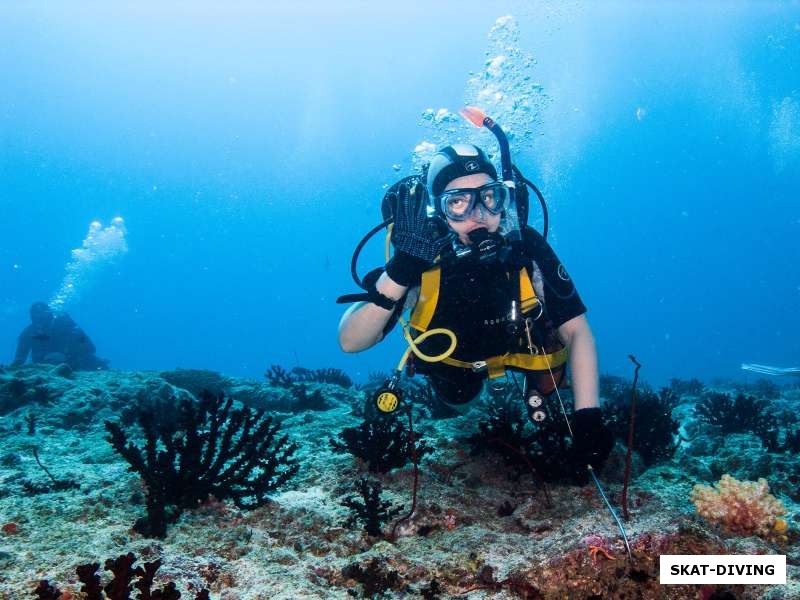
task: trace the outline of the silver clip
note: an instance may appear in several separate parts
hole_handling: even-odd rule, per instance
[[[472,363],[472,368],[473,372],[478,372],[483,370],[487,368],[487,362],[485,361],[476,361]]]
[[[527,339],[528,347],[530,354],[534,355],[538,354],[538,348],[534,345],[532,341],[531,330],[531,324],[532,322],[530,318],[526,318],[524,322],[525,326],[525,331]]]

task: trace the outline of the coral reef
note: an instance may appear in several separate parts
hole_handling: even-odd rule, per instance
[[[629,489],[630,521],[626,522],[632,553],[630,561],[618,531],[594,485],[555,480],[547,486],[549,503],[522,456],[502,445],[471,457],[465,438],[479,431],[479,422],[488,420],[489,402],[507,400],[535,452],[530,458],[542,472],[562,464],[558,444],[570,445],[559,428],[564,419],[554,402],[542,426],[525,423],[522,403],[502,391],[487,392],[455,419],[431,419],[425,406],[413,411],[413,430],[435,447],[416,470],[408,462],[379,477],[380,490],[375,498],[373,485],[364,487],[375,506],[405,504],[408,518],[377,519],[379,536],[363,531],[366,520],[341,502],[348,496],[368,516],[364,495],[353,487],[368,466],[330,447],[329,434],[363,425],[352,409],[363,402],[361,390],[323,383],[303,382],[310,394],[318,390],[331,405],[330,410],[292,413],[293,389],[270,387],[267,382],[230,378],[231,413],[242,399],[281,413],[280,432],[299,445],[292,457],[302,466],[288,484],[269,493],[270,502],[255,507],[237,506],[235,499],[208,497],[184,511],[163,539],[141,536],[129,527],[142,515],[149,487],[107,440],[106,420],[117,422],[129,406],[125,435],[146,455],[147,435],[139,423],[138,412],[163,409],[175,442],[188,439],[181,406],[188,400],[195,409],[201,403],[154,372],[75,372],[67,379],[49,364],[0,371],[0,381],[24,380],[27,394],[36,386],[47,388],[54,401],[39,404],[31,397],[0,420],[0,600],[37,597],[33,590],[45,575],[49,580],[38,593],[47,600],[86,597],[73,566],[89,562],[84,578],[98,595],[115,575],[93,567],[96,556],[118,556],[122,548],[140,558],[136,566],[161,561],[150,589],[191,599],[204,588],[217,600],[295,600],[299,598],[498,598],[683,600],[721,598],[772,600],[800,597],[800,533],[796,530],[800,506],[800,462],[790,449],[796,437],[799,390],[785,387],[769,409],[778,419],[777,442],[770,450],[753,431],[721,436],[719,428],[699,419],[693,410],[697,397],[673,398],[672,419],[680,422],[682,438],[674,455],[646,468],[640,455],[634,452]],[[769,479],[771,493],[786,506],[782,534],[765,537],[735,534],[698,516],[688,498],[694,482],[717,482],[724,472],[742,480]],[[658,583],[660,554],[786,554],[788,583],[782,586],[665,586]],[[618,443],[599,477],[612,506],[620,506],[623,447]],[[25,483],[52,484],[30,451],[34,445],[54,479],[80,482],[80,489],[50,489],[35,495],[25,494]],[[198,419],[197,436],[211,438],[212,425]],[[32,410],[36,416],[35,432],[30,436],[26,417]],[[132,599],[139,595],[136,576],[128,588]],[[157,432],[156,455],[167,450]],[[542,427],[553,438],[540,445]],[[179,508],[167,506],[167,520]],[[411,507],[416,479],[420,489]],[[711,391],[731,393],[731,386]],[[563,391],[567,412],[571,398]],[[536,454],[543,447],[557,449]]]
[[[371,481],[364,476],[356,481],[355,486],[356,490],[361,497],[361,501],[353,497],[349,497],[342,500],[341,504],[350,509],[353,513],[346,522],[347,526],[352,527],[359,521],[363,523],[365,531],[371,536],[380,536],[383,524],[399,514],[403,506],[392,506],[391,502],[383,501],[381,497],[382,487],[380,481]]]
[[[697,415],[700,420],[718,428],[722,435],[752,431],[769,415],[769,404],[767,400],[745,395],[740,393],[734,397],[726,393],[711,391],[703,396],[696,406]]]
[[[160,372],[160,376],[165,380],[174,386],[187,390],[197,398],[204,390],[214,394],[228,393],[231,383],[230,379],[215,371],[196,369],[174,369],[176,370]]]
[[[298,382],[310,382],[334,384],[345,388],[349,388],[353,387],[353,383],[350,377],[340,369],[334,368],[324,368],[311,370],[299,367],[294,367],[291,372],[293,379]]]
[[[762,478],[758,482],[740,481],[725,473],[714,487],[698,484],[694,486],[690,497],[700,515],[710,522],[721,525],[728,532],[739,535],[757,535],[768,539],[783,536],[787,528],[787,523],[782,517],[785,513],[785,506],[769,492],[769,486],[766,480]]]
[[[57,479],[52,474],[41,462],[38,455],[38,449],[34,446],[32,453],[38,466],[42,469],[50,480],[50,484],[40,484],[27,480],[22,480],[22,487],[27,495],[33,495],[44,494],[81,488],[76,481],[69,479]]]
[[[19,369],[13,372],[5,373],[0,373],[0,416],[7,414],[23,406],[34,403],[42,405],[50,403],[57,393],[48,386],[44,377],[37,374],[29,374],[31,369]]]
[[[264,374],[270,385],[274,387],[291,387],[295,382],[294,378],[284,368],[279,365],[271,365]]]
[[[693,378],[689,380],[685,380],[677,378],[671,378],[668,385],[671,392],[678,396],[699,396],[705,391],[705,385],[700,380]]]
[[[257,507],[268,501],[268,494],[281,486],[298,472],[299,465],[291,458],[298,446],[288,442],[288,435],[277,437],[279,427],[271,418],[247,408],[232,409],[232,399],[204,391],[196,404],[188,400],[182,401],[180,407],[181,417],[178,423],[160,423],[152,412],[140,412],[139,423],[144,432],[146,447],[141,449],[128,440],[128,434],[117,424],[111,421],[104,422],[109,434],[108,440],[118,452],[143,479],[147,488],[147,516],[137,521],[134,529],[146,536],[165,537],[168,523],[176,521],[183,509],[192,508],[212,495],[218,499],[231,498],[238,507]],[[159,450],[159,441],[164,448]]]
[[[332,368],[313,369],[308,369],[300,367],[295,367],[289,372],[279,365],[271,365],[264,374],[271,386],[278,387],[290,387],[297,383],[308,382],[333,384],[345,388],[349,388],[353,387],[353,383],[350,377],[340,369]]]
[[[62,591],[56,587],[52,585],[46,580],[41,580],[34,591],[38,600],[59,600],[62,596]]]
[[[678,445],[678,435],[680,424],[672,415],[673,410],[679,402],[679,398],[669,387],[656,392],[646,385],[637,387],[638,396],[633,436],[633,448],[642,458],[648,467],[669,460],[674,454]],[[607,422],[617,439],[625,442],[628,438],[631,409],[631,398],[632,385],[626,382],[617,383],[607,393],[605,411],[607,415]]]
[[[338,452],[348,452],[354,456],[363,460],[368,466],[369,473],[386,473],[393,469],[405,466],[413,458],[412,440],[408,430],[401,420],[390,416],[373,420],[364,420],[359,427],[344,428],[339,434],[338,439],[330,438],[331,448]],[[433,451],[424,440],[416,439],[416,450],[418,459]]]
[[[388,590],[397,589],[401,586],[401,579],[396,571],[389,568],[377,558],[373,558],[364,566],[354,563],[344,568],[342,573],[344,577],[354,580],[362,585],[362,593],[364,598],[381,598]]]
[[[523,474],[531,474],[539,482],[584,483],[588,476],[583,465],[576,461],[572,452],[572,440],[567,423],[559,407],[546,403],[541,407],[546,416],[542,421],[533,424],[523,415],[522,404],[513,393],[509,396],[504,394],[494,395],[489,402],[484,418],[479,421],[477,432],[466,438],[474,457],[489,453],[501,456],[505,464],[514,470],[508,473],[517,479]],[[564,408],[568,419],[572,419],[573,411],[568,396]]]
[[[758,397],[771,400],[780,397],[781,391],[781,386],[769,379],[762,377],[750,382],[736,382],[732,385],[739,393],[754,395]]]
[[[474,457],[488,453],[495,453],[502,457],[505,464],[515,469],[517,476],[529,470],[530,462],[530,456],[534,456],[536,443],[535,435],[527,428],[527,420],[523,417],[520,407],[520,402],[510,401],[506,398],[490,400],[487,411],[487,418],[482,420],[478,424],[478,431],[465,439],[471,448],[471,453]],[[568,450],[568,443],[564,437],[564,451]]]
[[[85,600],[130,600],[133,587],[139,591],[139,600],[178,600],[181,596],[173,582],[168,583],[160,589],[153,589],[154,578],[161,565],[160,560],[144,563],[144,566],[133,566],[137,558],[131,553],[105,560],[105,570],[112,572],[114,576],[106,585],[101,587],[100,576],[96,574],[100,563],[91,563],[78,566],[76,570],[79,582],[83,584],[80,590]],[[46,580],[41,580],[35,591],[40,600],[63,600],[72,596],[66,596]],[[196,593],[195,600],[210,600],[209,591],[204,589]]]
[[[293,385],[291,391],[294,401],[290,407],[291,412],[297,413],[308,411],[325,411],[334,407],[326,398],[318,388],[310,393],[305,385]]]

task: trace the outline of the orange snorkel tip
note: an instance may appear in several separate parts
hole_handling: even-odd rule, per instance
[[[467,120],[477,127],[491,126],[492,120],[485,115],[481,110],[476,107],[470,106],[466,106],[459,111],[461,115]]]

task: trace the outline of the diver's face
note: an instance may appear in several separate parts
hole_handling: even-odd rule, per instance
[[[37,308],[31,311],[31,321],[34,326],[40,329],[45,329],[49,327],[53,320],[53,313],[47,308],[41,308]]]
[[[493,215],[482,206],[480,202],[476,202],[475,206],[465,220],[456,222],[448,218],[447,222],[449,226],[458,236],[462,244],[471,244],[467,234],[476,229],[485,228],[491,233],[496,232],[500,224],[501,214]],[[446,186],[445,190],[477,188],[494,181],[488,174],[480,173],[472,175],[463,176],[453,180]]]

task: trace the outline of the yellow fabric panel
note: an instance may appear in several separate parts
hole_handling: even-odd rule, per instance
[[[522,268],[519,273],[520,283],[520,304],[522,313],[527,312],[539,304],[539,302],[532,284],[532,280],[528,273],[526,268]]]
[[[437,266],[422,273],[422,278],[419,297],[411,316],[409,323],[414,329],[423,332],[427,330],[434,315],[438,301],[441,276],[441,267]]]

